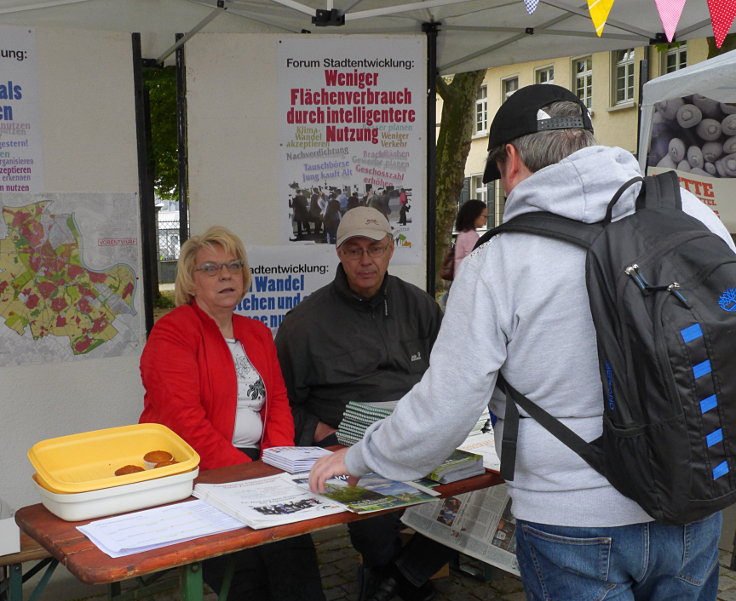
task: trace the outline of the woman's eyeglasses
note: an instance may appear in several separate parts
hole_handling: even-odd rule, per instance
[[[240,273],[245,264],[243,260],[232,260],[234,261],[222,262],[206,262],[194,269],[196,271],[200,271],[208,276],[213,277],[219,274],[222,268],[225,267],[230,274],[235,274]]]

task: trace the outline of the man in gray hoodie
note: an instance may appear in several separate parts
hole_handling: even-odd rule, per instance
[[[499,371],[508,382],[588,441],[601,435],[603,414],[595,332],[589,308],[585,280],[585,252],[575,245],[531,234],[505,233],[493,237],[464,260],[455,279],[442,325],[423,378],[401,401],[391,417],[373,426],[359,443],[315,464],[309,479],[314,490],[321,490],[326,478],[342,472],[357,476],[372,471],[393,479],[408,480],[422,475],[463,441],[494,390]],[[520,419],[515,477],[508,485],[517,526],[517,556],[527,596],[530,600],[610,599],[660,601],[666,599],[713,601],[717,591],[720,512],[698,523],[675,527],[657,522],[532,419]],[[500,179],[508,196],[503,219],[534,211],[546,211],[588,223],[602,220],[611,197],[623,183],[640,174],[637,160],[626,150],[596,145],[590,116],[584,104],[572,93],[558,86],[546,84],[524,87],[509,98],[494,117],[489,136],[489,156],[484,181]],[[734,247],[730,235],[714,213],[689,192],[682,190],[682,208]],[[640,184],[630,186],[616,205],[614,220],[632,212]],[[504,398],[494,394],[490,407],[497,416],[504,416]],[[499,418],[495,430],[497,442],[502,438],[503,420]]]

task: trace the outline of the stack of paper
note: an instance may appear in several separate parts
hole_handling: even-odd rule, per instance
[[[355,402],[351,401],[347,405],[341,422],[338,427],[337,434],[337,438],[339,443],[346,446],[350,446],[363,438],[366,428],[378,420],[383,419],[391,414],[396,402],[380,403]]]
[[[273,447],[265,449],[262,453],[261,459],[265,463],[272,465],[290,473],[295,473],[309,471],[314,462],[320,457],[330,454],[332,452],[320,447],[291,447],[283,446],[281,447]]]
[[[481,474],[485,472],[482,455],[458,449],[456,449],[445,461],[425,477],[440,483],[445,484]]]

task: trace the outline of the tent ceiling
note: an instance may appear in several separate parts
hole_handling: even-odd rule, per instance
[[[645,45],[663,29],[654,2],[650,0],[618,0],[614,3],[602,37],[596,37],[585,2],[572,0],[541,0],[534,14],[528,16],[522,0],[422,0],[411,2],[391,0],[221,0],[222,9],[216,0],[0,0],[0,24],[84,28],[143,33],[144,56],[156,59],[172,46],[174,34],[200,30],[206,32],[257,32],[333,34],[421,34],[423,23],[438,22],[438,67],[443,74],[528,61]],[[675,38],[681,40],[713,35],[706,0],[687,0]],[[329,16],[331,10],[345,18],[343,26],[318,26],[311,21],[318,9]]]

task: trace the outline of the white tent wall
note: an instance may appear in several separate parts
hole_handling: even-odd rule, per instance
[[[257,245],[279,245],[285,205],[274,182],[279,181],[278,128],[278,40],[289,36],[274,34],[235,34],[201,33],[191,39],[186,46],[188,137],[190,202],[190,229],[193,234],[201,233],[212,224],[226,225],[242,238],[246,246]],[[426,259],[417,265],[403,266],[392,265],[390,272],[424,289],[426,285]]]
[[[138,174],[134,104],[131,36],[127,33],[36,29],[45,192],[138,193]],[[0,458],[0,497],[16,508],[40,501],[31,481],[33,469],[25,453],[39,440],[85,431],[137,422],[142,406],[143,393],[138,372],[139,353],[133,355],[102,359],[80,359],[74,362],[37,364],[0,368],[2,414],[0,418],[3,448]],[[139,285],[134,308],[141,314],[143,308]]]

